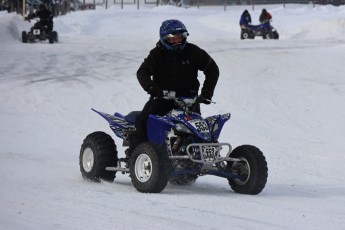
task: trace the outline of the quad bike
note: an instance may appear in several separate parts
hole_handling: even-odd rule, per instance
[[[165,188],[168,182],[180,185],[188,185],[194,183],[199,176],[212,175],[226,178],[233,191],[238,193],[255,195],[260,193],[266,185],[268,174],[267,162],[263,154],[257,147],[250,145],[244,145],[234,148],[228,143],[217,142],[225,122],[230,119],[230,113],[203,118],[200,114],[194,112],[201,101],[202,97],[188,98],[181,98],[175,97],[173,92],[165,92],[165,99],[174,101],[178,108],[171,111],[164,116],[149,115],[147,126],[148,141],[138,145],[132,153],[124,158],[119,158],[116,144],[110,135],[100,131],[89,134],[84,140],[80,150],[79,161],[80,170],[84,179],[98,182],[103,181],[114,182],[116,172],[129,173],[133,185],[139,192],[148,193],[159,193]],[[117,112],[113,115],[105,113],[92,109],[106,120],[117,137],[123,139],[123,146],[128,146],[128,137],[135,130],[134,121],[139,112],[135,111],[124,116]]]
[[[253,39],[257,36],[262,36],[264,40],[265,39],[279,39],[279,35],[276,29],[267,22],[265,22],[259,25],[246,25],[248,26],[242,25],[241,28],[241,39]]]
[[[42,41],[48,40],[50,44],[55,43],[53,42],[58,42],[58,34],[56,31],[48,32],[47,33],[47,29],[48,29],[46,25],[43,26],[38,23],[36,23],[28,32],[24,31],[22,31],[22,42],[24,43]]]

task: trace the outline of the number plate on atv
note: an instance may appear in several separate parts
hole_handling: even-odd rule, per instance
[[[192,120],[194,121],[190,121],[190,124],[197,130],[202,133],[207,133],[209,132],[208,127],[206,122],[201,120]]]
[[[40,30],[38,29],[34,29],[33,31],[33,35],[40,35]]]
[[[218,156],[218,147],[212,146],[202,146],[202,151],[203,157],[205,162],[212,162],[216,160]]]

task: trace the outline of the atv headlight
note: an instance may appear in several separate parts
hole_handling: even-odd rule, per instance
[[[181,123],[177,123],[175,127],[177,131],[187,133],[192,133],[190,129],[185,125]]]

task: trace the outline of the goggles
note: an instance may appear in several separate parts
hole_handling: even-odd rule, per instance
[[[184,33],[178,33],[174,34],[170,33],[165,35],[163,38],[164,39],[174,38],[178,37],[185,38],[189,35],[188,34],[187,32],[182,32]]]
[[[182,33],[172,34],[168,34],[164,36],[164,38],[166,41],[174,46],[182,44],[186,39],[186,38],[188,35],[187,31]]]

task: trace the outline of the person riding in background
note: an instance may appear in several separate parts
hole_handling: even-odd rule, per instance
[[[200,96],[202,100],[201,103],[210,104],[219,76],[219,69],[216,63],[206,51],[191,43],[187,43],[188,30],[181,21],[174,19],[163,21],[159,31],[160,40],[156,43],[156,47],[152,49],[137,71],[137,78],[141,86],[150,96],[150,98],[136,119],[135,125],[136,129],[129,137],[130,148],[128,149],[127,154],[131,154],[138,144],[147,141],[147,121],[150,114],[163,116],[173,109],[177,108],[173,100],[167,100],[163,98],[163,90],[173,91],[176,92],[176,97],[195,97],[199,95],[199,90],[200,84],[198,80],[198,71],[203,71],[205,78],[201,90]],[[200,112],[200,106],[197,112]]]
[[[248,11],[249,10],[244,10],[244,11],[241,16],[239,23],[242,29],[243,27],[248,27],[248,25],[250,25],[252,21],[251,20],[251,16]]]
[[[261,15],[260,15],[259,19],[260,23],[270,23],[270,21],[272,18],[271,14],[269,12],[268,13],[266,9],[262,9]]]
[[[51,33],[53,30],[53,13],[47,9],[45,5],[40,3],[39,8],[36,12],[32,13],[29,14],[25,19],[25,20],[29,20],[34,18],[39,17],[40,21],[36,22],[32,28],[40,28],[44,26],[48,26],[47,27],[46,33]]]

